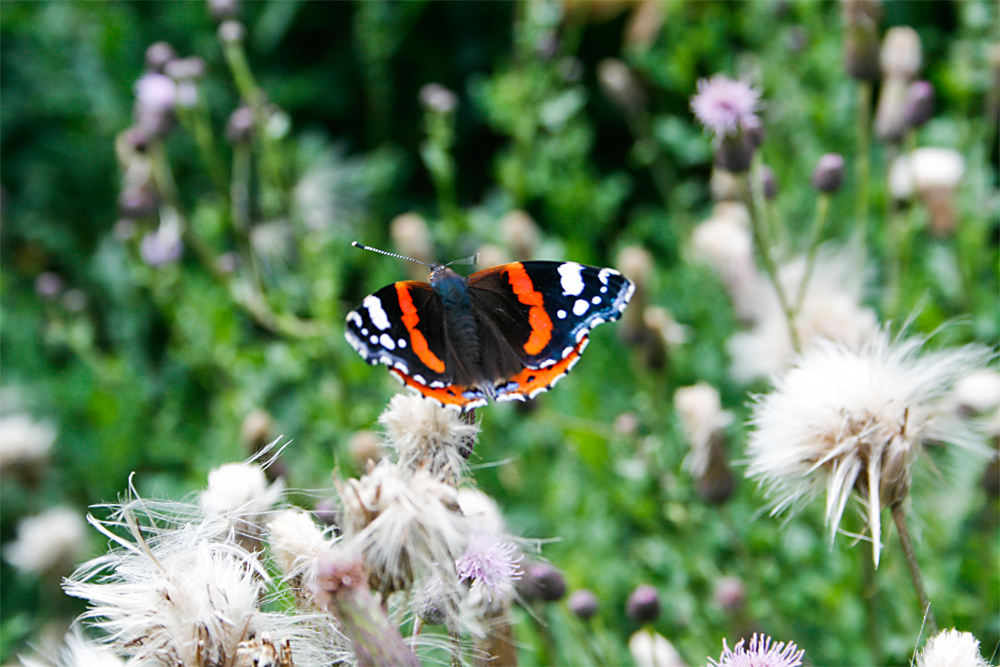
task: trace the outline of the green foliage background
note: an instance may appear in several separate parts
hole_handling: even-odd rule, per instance
[[[333,494],[329,471],[359,473],[347,447],[352,432],[370,428],[397,387],[382,369],[367,367],[343,340],[343,317],[365,294],[405,275],[410,267],[350,249],[351,239],[391,249],[387,227],[393,216],[414,210],[429,219],[439,260],[458,258],[497,238],[499,217],[517,207],[529,212],[545,234],[547,255],[609,267],[625,245],[645,246],[656,260],[649,301],[667,307],[691,334],[661,369],[650,368],[606,326],[596,331],[583,363],[529,412],[507,404],[484,409],[475,480],[502,505],[513,534],[556,539],[542,551],[575,588],[592,588],[601,602],[600,623],[586,629],[560,604],[546,610],[557,652],[552,656],[525,614],[518,629],[524,663],[586,664],[582,634],[606,644],[611,664],[628,662],[627,637],[636,629],[623,612],[628,593],[641,582],[656,585],[665,609],[656,626],[693,665],[754,629],[800,644],[812,664],[898,664],[909,659],[920,640],[914,596],[894,535],[875,577],[867,573],[868,548],[839,538],[830,548],[818,506],[784,524],[763,514],[760,494],[744,481],[724,507],[706,505],[680,466],[686,447],[671,407],[674,390],[703,380],[716,386],[736,417],[729,450],[739,460],[749,396],[768,385],[741,386],[729,376],[724,342],[739,327],[722,283],[709,269],[688,261],[682,247],[692,227],[710,213],[711,142],[692,121],[688,106],[698,78],[721,72],[751,74],[764,92],[765,159],[782,187],[775,204],[796,234],[808,229],[816,199],[807,176],[823,152],[845,154],[851,193],[857,133],[854,82],[843,73],[840,9],[837,3],[668,2],[662,29],[652,43],[636,45],[623,37],[637,7],[625,4],[597,21],[603,2],[564,15],[560,3],[383,2],[354,3],[260,2],[240,6],[251,68],[265,94],[291,121],[278,159],[292,182],[319,163],[332,169],[330,217],[318,230],[293,219],[291,249],[263,259],[262,288],[271,309],[310,322],[308,331],[270,330],[235,302],[228,286],[188,246],[181,262],[151,269],[114,232],[120,177],[114,139],[130,124],[134,82],[142,73],[145,47],[162,39],[209,65],[202,90],[227,171],[230,158],[222,128],[239,99],[205,5],[198,2],[3,2],[0,6],[0,180],[3,190],[0,303],[4,401],[58,424],[59,436],[49,465],[36,483],[3,479],[0,536],[8,544],[20,519],[58,503],[82,509],[118,497],[133,470],[140,495],[180,498],[201,488],[211,467],[250,456],[240,426],[254,409],[272,415],[272,434],[292,441],[280,461],[288,481],[305,507]],[[939,111],[918,142],[957,148],[968,164],[959,209],[964,228],[954,240],[919,235],[904,304],[918,313],[912,327],[926,332],[959,317],[941,337],[947,342],[998,342],[996,118],[986,118],[998,24],[996,2],[887,2],[883,26],[912,25],[924,40],[924,77],[936,85]],[[997,503],[976,485],[986,461],[941,459],[940,473],[918,478],[913,495],[921,564],[942,625],[975,633],[988,659],[1000,641]],[[27,579],[2,562],[0,659],[8,660],[48,623],[83,611],[51,581]],[[177,128],[166,145],[187,218],[211,257],[233,249],[225,209],[189,133]],[[635,131],[597,83],[598,62],[621,57],[637,73],[646,97],[645,130]],[[873,151],[871,258],[879,274],[884,256],[885,152],[877,145]],[[453,130],[436,128],[418,101],[422,85],[441,82],[459,96]],[[35,295],[34,280],[49,270],[86,295],[86,306],[75,312]],[[712,590],[722,576],[739,576],[747,591],[744,611],[730,616],[713,601]],[[846,239],[856,227],[853,198],[844,193],[833,198],[829,237]],[[626,433],[611,426],[624,412],[634,413],[639,427]],[[270,204],[265,199],[253,222],[266,224]],[[874,586],[874,625],[864,598]]]

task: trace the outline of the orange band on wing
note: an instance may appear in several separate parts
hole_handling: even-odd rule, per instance
[[[422,395],[435,400],[444,405],[455,405],[463,408],[474,400],[463,396],[465,388],[454,385],[445,387],[433,388],[418,382],[411,377],[395,369],[389,371],[402,381],[407,386],[419,391]]]
[[[514,393],[529,397],[537,391],[549,389],[559,378],[566,374],[579,358],[587,341],[586,336],[565,358],[553,365],[543,369],[533,369],[527,368],[511,378],[511,382],[517,383],[518,387]]]
[[[410,341],[414,352],[421,361],[429,368],[438,373],[444,373],[446,364],[430,350],[425,337],[416,327],[420,319],[415,307],[408,287],[402,283],[397,283],[396,286],[399,304],[403,314],[402,320],[410,336]]]
[[[507,273],[509,281],[520,302],[530,306],[529,315],[529,323],[531,327],[531,334],[528,341],[522,346],[529,355],[538,355],[551,340],[552,322],[544,307],[544,296],[535,289],[531,280],[524,269],[522,263],[515,262],[507,265]]]

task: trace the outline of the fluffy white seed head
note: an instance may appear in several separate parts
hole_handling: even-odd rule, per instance
[[[344,506],[344,536],[364,556],[366,567],[376,584],[387,591],[409,588],[415,580],[443,573],[449,580],[454,579],[453,563],[463,552],[468,540],[468,523],[459,510],[456,490],[451,485],[441,482],[425,469],[413,471],[385,460],[360,479],[351,479],[341,487],[341,496]]]
[[[445,408],[421,396],[409,393],[400,393],[392,398],[388,407],[378,419],[385,430],[388,443],[396,452],[399,464],[409,469],[426,468],[439,475],[456,477],[461,475],[467,458],[473,448],[479,429],[479,425],[466,423],[457,411]]]
[[[199,505],[209,518],[217,518],[225,520],[233,530],[240,534],[252,536],[256,535],[264,517],[280,497],[283,490],[283,484],[280,480],[269,485],[263,469],[255,463],[229,463],[214,469],[208,474],[208,487],[199,497]]]
[[[16,540],[5,549],[4,554],[7,561],[22,573],[38,574],[68,572],[85,551],[87,546],[85,523],[80,513],[66,507],[56,507],[37,515],[24,519],[18,524]]]
[[[124,667],[125,661],[116,655],[109,646],[95,642],[85,636],[78,625],[74,625],[64,638],[62,644],[47,651],[43,651],[45,660],[20,656],[21,666],[27,667]]]
[[[674,397],[674,406],[691,450],[684,462],[683,467],[697,478],[703,477],[708,470],[711,454],[711,449],[719,440],[721,431],[732,422],[733,417],[730,412],[722,410],[718,391],[706,382],[678,389]]]
[[[817,341],[797,358],[787,373],[776,381],[773,391],[758,398],[751,422],[753,427],[747,447],[749,462],[747,476],[757,480],[772,503],[773,515],[826,491],[826,519],[833,540],[847,503],[854,492],[865,510],[877,567],[881,547],[880,509],[900,502],[909,491],[914,463],[924,443],[934,441],[976,449],[979,443],[970,425],[946,407],[946,399],[957,381],[974,369],[984,366],[992,355],[987,349],[975,346],[929,351],[921,337],[892,340],[882,329],[858,347],[825,340]]]
[[[761,282],[754,260],[753,243],[748,214],[744,205],[736,202],[721,202],[715,205],[712,217],[699,224],[691,236],[691,250],[695,259],[709,265],[723,280],[738,316],[743,319],[751,319],[757,311],[761,286]]]
[[[57,436],[57,429],[49,422],[37,421],[24,414],[11,414],[0,417],[0,470],[12,465],[38,462],[46,457]]]
[[[822,250],[818,255],[795,321],[796,332],[804,349],[814,340],[828,339],[856,346],[873,334],[878,326],[875,311],[861,304],[864,284],[863,262],[854,246],[835,251]],[[786,369],[794,351],[784,312],[772,286],[761,282],[761,290],[755,299],[754,325],[749,331],[736,333],[726,344],[732,360],[732,375],[743,382],[780,373]],[[779,269],[779,278],[789,299],[796,299],[806,273],[805,259],[797,259]]]
[[[980,642],[970,633],[950,629],[943,631],[929,639],[923,650],[917,656],[915,662],[916,667],[987,667],[988,663],[980,654]]]
[[[921,41],[919,35],[913,28],[906,26],[899,26],[888,29],[884,39],[880,57],[883,74],[888,78],[913,79],[919,71],[921,64]]]
[[[309,571],[316,559],[329,545],[322,531],[312,519],[308,513],[300,510],[287,510],[276,515],[267,525],[271,555],[285,579],[295,579]]]

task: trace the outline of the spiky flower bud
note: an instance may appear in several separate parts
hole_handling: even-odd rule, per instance
[[[239,20],[229,19],[220,24],[218,31],[218,38],[225,44],[229,44],[242,42],[245,36],[245,27]]]
[[[826,193],[833,193],[839,191],[843,184],[844,170],[844,160],[841,155],[834,153],[827,153],[820,158],[812,174],[812,183],[815,188],[821,192]]]
[[[420,89],[419,96],[421,103],[427,110],[443,114],[452,113],[456,108],[458,104],[458,99],[454,92],[439,83],[430,83],[425,85]]]
[[[710,664],[714,667],[744,667],[750,665],[765,667],[800,667],[804,650],[799,649],[794,642],[771,644],[772,640],[769,636],[753,634],[748,646],[744,647],[746,641],[742,639],[730,650],[723,638],[723,652],[718,660],[709,659]]]
[[[518,591],[527,601],[538,600],[549,602],[554,602],[562,599],[566,592],[566,582],[562,574],[554,567],[545,563],[535,563],[526,568],[523,576],[516,587]]]
[[[153,44],[148,47],[145,54],[145,66],[148,71],[163,74],[168,63],[176,58],[177,54],[173,48],[169,43],[160,41]]]
[[[648,585],[640,585],[633,591],[628,600],[626,610],[630,619],[637,623],[643,624],[654,623],[659,617],[661,608],[658,591],[653,587]]]
[[[567,602],[569,609],[578,617],[583,620],[588,620],[597,614],[599,607],[599,603],[595,594],[591,591],[587,589],[579,589],[571,594]]]
[[[989,663],[983,658],[980,652],[980,642],[969,632],[960,632],[955,629],[946,629],[928,640],[924,648],[917,656],[915,662],[916,667],[987,667]]]
[[[904,119],[907,125],[912,128],[922,127],[934,115],[935,95],[933,84],[922,80],[911,83],[908,90],[904,108]]]
[[[842,5],[845,27],[844,60],[846,71],[850,77],[863,81],[876,81],[880,76],[879,56],[879,42],[878,25],[881,19],[881,3],[877,0],[844,0]]]

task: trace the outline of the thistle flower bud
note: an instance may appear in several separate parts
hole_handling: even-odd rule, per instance
[[[762,182],[762,188],[764,196],[768,200],[773,200],[777,195],[779,188],[773,171],[768,165],[762,165],[760,172],[760,178]]]
[[[913,28],[906,26],[898,26],[889,29],[885,36],[880,54],[880,61],[882,72],[886,78],[900,78],[909,80],[913,79],[920,70],[921,62],[921,41],[919,35]]]
[[[163,74],[168,63],[176,58],[177,54],[173,48],[169,43],[160,41],[153,44],[148,47],[145,54],[145,66],[148,71]]]
[[[204,76],[206,69],[206,63],[202,58],[195,56],[184,58],[175,58],[166,63],[164,70],[164,74],[175,80],[184,79],[199,79]]]
[[[933,147],[922,147],[896,159],[890,167],[889,178],[889,189],[897,199],[910,199],[915,191],[930,214],[930,229],[936,236],[944,236],[953,232],[957,223],[955,195],[964,173],[965,163],[962,155],[953,149]]]
[[[598,80],[604,92],[612,102],[620,108],[625,114],[630,116],[640,112],[646,107],[646,96],[634,74],[623,61],[613,58],[607,58],[599,62],[597,70]]]
[[[220,24],[218,31],[218,38],[225,44],[233,44],[242,42],[245,36],[245,27],[239,20],[229,19]]]
[[[180,259],[183,253],[183,245],[179,235],[159,228],[144,236],[140,244],[140,256],[146,264],[152,267],[159,267],[176,262]]]
[[[812,174],[812,183],[815,188],[821,192],[826,193],[833,193],[839,191],[843,184],[844,168],[844,160],[841,155],[834,153],[829,153],[822,156],[819,160]]]
[[[713,591],[713,599],[718,606],[729,613],[735,613],[741,609],[745,600],[745,587],[743,581],[738,577],[732,576],[728,576],[719,579],[715,584]]]
[[[454,112],[458,104],[458,99],[454,92],[442,85],[437,83],[430,83],[425,85],[420,89],[419,96],[421,104],[429,111],[445,114]]]
[[[633,591],[628,600],[626,607],[627,614],[632,621],[641,624],[647,624],[655,622],[660,615],[661,607],[658,592],[654,587],[647,585],[641,585]]]
[[[587,589],[579,589],[571,594],[567,601],[567,605],[571,611],[579,618],[583,620],[588,620],[597,614],[599,607],[599,603],[595,594],[591,591]]]
[[[254,115],[251,109],[246,106],[240,106],[232,112],[227,122],[226,129],[226,136],[230,144],[238,144],[246,142],[251,138],[255,123]]]
[[[844,0],[842,5],[845,27],[844,62],[847,73],[853,78],[864,81],[876,81],[880,74],[878,25],[881,19],[881,3],[877,0]]]
[[[127,218],[140,219],[150,217],[157,212],[160,202],[159,194],[151,182],[147,182],[136,186],[127,186],[118,196],[118,209],[120,214]]]
[[[908,90],[903,112],[904,121],[909,128],[920,128],[934,115],[935,93],[933,85],[923,80],[911,83]]]
[[[367,588],[368,576],[362,558],[339,549],[334,549],[321,554],[316,565],[313,589],[317,605],[335,615],[357,654],[357,663],[365,665],[398,665],[402,667],[420,667],[419,661],[406,645],[378,602]]]
[[[215,21],[226,21],[224,20],[235,18],[238,13],[239,7],[239,0],[207,0],[207,8],[210,15]]]
[[[136,97],[134,111],[136,126],[146,133],[150,137],[164,137],[172,127],[174,119],[173,112],[177,97],[177,90],[176,85],[170,77],[154,72],[147,72],[137,82],[135,86]]]
[[[36,278],[34,286],[36,294],[44,300],[51,301],[58,297],[62,291],[65,283],[59,274],[52,272],[46,272],[41,274]]]
[[[537,563],[525,568],[523,576],[518,583],[517,590],[525,600],[540,600],[546,602],[555,602],[563,598],[566,592],[566,582],[562,574],[554,567],[545,563]]]

